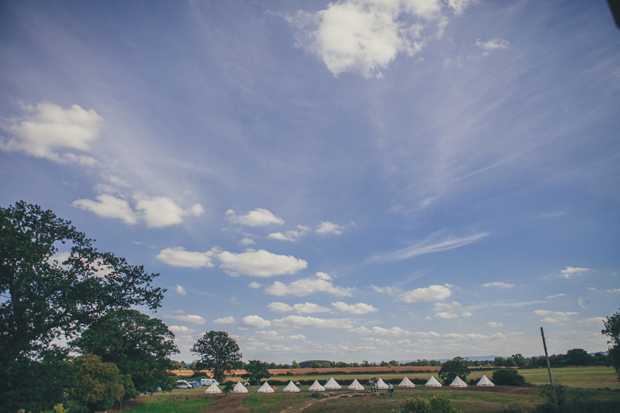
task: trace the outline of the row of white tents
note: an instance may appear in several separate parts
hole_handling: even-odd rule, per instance
[[[311,392],[316,392],[328,390],[337,390],[342,388],[332,377],[323,387],[317,380],[307,389]],[[259,393],[272,393],[275,391],[267,381],[256,391]],[[458,388],[467,387],[467,384],[457,376],[449,386]],[[301,390],[291,380],[282,392],[298,392]],[[406,376],[397,387],[406,388],[412,388],[416,386]],[[248,393],[247,389],[240,381],[233,388],[232,393]],[[348,388],[349,390],[360,391],[365,390],[356,378]],[[495,385],[484,375],[477,384],[477,386],[486,387]],[[432,376],[425,385],[427,387],[442,387],[442,385]],[[221,393],[221,389],[214,383],[206,389],[205,393]],[[388,386],[380,377],[376,384],[378,389],[383,390],[388,389]]]

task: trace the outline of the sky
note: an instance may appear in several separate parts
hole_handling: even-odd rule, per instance
[[[0,205],[6,207],[22,200],[50,209],[95,240],[98,250],[110,251],[158,275],[154,285],[168,289],[159,311],[148,315],[162,319],[174,333],[181,353],[172,358],[188,362],[198,358],[189,349],[206,330],[227,331],[239,344],[245,361],[256,359],[279,363],[317,359],[353,362],[544,354],[539,330],[543,326],[550,354],[562,354],[575,347],[594,352],[607,350],[602,321],[620,308],[620,35],[605,1],[364,0],[316,1],[5,1],[0,2]]]

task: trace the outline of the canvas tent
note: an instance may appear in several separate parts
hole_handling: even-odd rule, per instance
[[[483,376],[477,384],[477,386],[485,387],[489,387],[494,386],[494,383],[491,382],[486,376],[487,375],[483,375]]]
[[[272,388],[271,387],[267,381],[257,390],[257,393],[274,393],[274,389]]]
[[[380,378],[379,379],[377,382],[377,388],[380,390],[384,390],[388,389],[388,385]]]
[[[441,384],[433,377],[435,376],[431,376],[431,377],[425,385],[427,387],[441,387]]]
[[[341,387],[332,377],[329,381],[328,380],[324,386],[324,388],[327,390],[334,390],[341,389]]]
[[[354,379],[354,380],[348,388],[350,390],[360,391],[364,390],[364,387],[356,380],[358,379]]]
[[[307,390],[312,392],[321,391],[325,391],[325,388],[319,384],[318,380],[314,380],[316,381],[312,384],[313,385]]]
[[[399,387],[407,388],[411,388],[415,387],[415,384],[413,383],[405,376],[398,386]]]
[[[291,380],[287,386],[283,389],[283,392],[299,392],[300,390]]]
[[[460,388],[467,387],[467,384],[458,376],[456,376],[456,377],[450,385],[450,387],[458,387]]]
[[[222,392],[216,384],[217,383],[212,383],[205,391],[205,393],[212,393],[210,394],[216,393],[220,393]]]
[[[237,382],[232,391],[232,393],[246,393],[249,391],[240,383],[242,382]]]

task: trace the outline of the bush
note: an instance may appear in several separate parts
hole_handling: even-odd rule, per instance
[[[423,399],[419,396],[415,399],[407,398],[397,413],[461,413],[454,408],[450,399],[442,395],[437,394],[429,400]]]
[[[522,387],[526,385],[525,378],[516,371],[518,370],[508,369],[494,371],[492,377],[492,381],[495,385],[512,386]]]

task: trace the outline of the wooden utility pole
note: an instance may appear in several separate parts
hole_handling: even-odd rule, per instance
[[[559,411],[558,403],[554,385],[552,377],[550,362],[547,350],[544,334],[543,328],[542,327],[540,328],[543,344],[544,350],[546,358],[549,376],[555,407],[556,407],[556,411]]]

